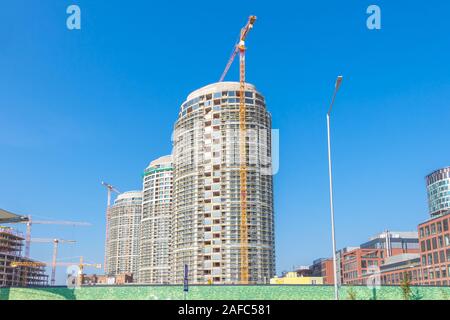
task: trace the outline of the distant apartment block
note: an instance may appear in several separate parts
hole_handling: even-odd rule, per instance
[[[172,256],[171,239],[171,230],[173,216],[172,209],[173,175],[173,169],[172,156],[168,155],[160,158],[151,162],[149,166],[145,169],[143,176],[143,191],[142,214],[140,237],[140,251],[139,282],[153,284],[166,284],[170,283],[170,260]]]
[[[241,212],[240,203],[239,116],[240,84],[236,82],[222,82],[206,86],[191,93],[181,107],[175,126],[173,138],[174,184],[173,199],[174,203],[172,236],[173,250],[172,271],[175,283],[183,283],[184,266],[188,264],[190,282],[198,284],[240,284],[240,255],[241,245],[240,226]],[[246,84],[245,94],[247,138],[245,142],[247,150],[247,206],[249,279],[249,283],[268,283],[275,273],[273,193],[271,162],[271,117],[266,108],[264,98],[252,84]]]
[[[137,274],[138,270],[139,256],[139,236],[140,224],[142,213],[142,191],[130,191],[118,195],[112,206],[108,210],[108,238],[106,246],[106,273],[109,277],[127,273]]]

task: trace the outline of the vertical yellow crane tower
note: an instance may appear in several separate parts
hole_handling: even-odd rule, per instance
[[[249,279],[248,245],[248,232],[247,209],[247,161],[246,138],[247,134],[246,121],[245,87],[246,76],[245,75],[246,70],[245,59],[245,53],[246,49],[245,44],[246,37],[256,21],[256,16],[250,16],[246,25],[241,30],[239,40],[234,49],[232,54],[220,79],[219,82],[223,81],[237,54],[239,51],[240,61],[240,84],[239,115],[240,157],[240,206],[241,210],[240,229],[240,276],[241,284],[249,284]]]

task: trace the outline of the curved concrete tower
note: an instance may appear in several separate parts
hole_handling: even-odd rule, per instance
[[[139,254],[139,227],[141,219],[142,199],[142,191],[130,191],[118,195],[114,203],[109,210],[108,232],[109,236],[107,244],[106,271],[107,275],[116,275],[126,273],[133,273],[134,277],[137,277]]]
[[[170,238],[171,236],[172,211],[172,178],[173,174],[172,157],[169,155],[157,159],[151,162],[149,166],[145,169],[143,176],[143,192],[142,215],[140,241],[140,256],[139,283],[160,284],[166,284],[170,283],[170,271],[169,260],[171,256]]]
[[[191,93],[182,105],[175,126],[173,138],[174,182],[174,199],[172,239],[173,243],[172,274],[174,283],[183,283],[184,264],[189,266],[189,283],[240,284],[240,214],[239,105],[239,82],[222,82],[206,86]],[[275,272],[274,251],[274,227],[273,194],[271,162],[271,117],[266,108],[264,98],[253,85],[247,84],[245,93],[247,138],[245,142],[247,150],[247,206],[249,279],[250,283],[268,283]]]

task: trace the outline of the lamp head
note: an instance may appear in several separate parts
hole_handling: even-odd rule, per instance
[[[343,76],[338,76],[336,82],[335,87],[336,91],[340,89],[339,88],[342,82],[343,78]]]

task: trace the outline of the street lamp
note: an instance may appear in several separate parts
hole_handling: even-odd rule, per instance
[[[335,300],[339,300],[339,296],[337,278],[337,270],[336,247],[335,232],[334,215],[333,196],[332,173],[331,151],[330,130],[330,116],[331,112],[335,99],[337,93],[341,85],[343,77],[338,75],[335,85],[335,87],[332,99],[327,115],[327,126],[328,148],[328,156],[329,178],[330,200],[331,226],[332,232],[333,259],[334,283]]]

